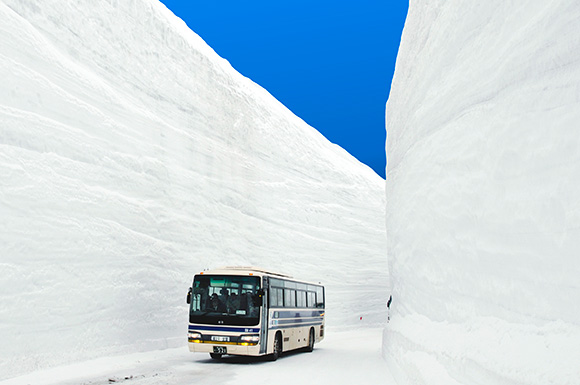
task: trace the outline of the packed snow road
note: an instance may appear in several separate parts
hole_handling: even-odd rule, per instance
[[[381,337],[382,329],[358,329],[347,332],[343,331],[337,332],[330,330],[324,341],[316,345],[314,352],[308,353],[300,351],[287,353],[275,362],[270,362],[262,358],[236,357],[225,357],[219,361],[212,360],[207,354],[190,353],[186,347],[121,356],[104,358],[38,372],[0,382],[0,385],[35,384],[97,385],[106,384],[141,385],[165,384],[252,385],[269,384],[286,385],[299,383],[308,384],[327,384],[334,385],[369,384],[394,385],[395,382],[389,373],[385,362],[381,356]]]

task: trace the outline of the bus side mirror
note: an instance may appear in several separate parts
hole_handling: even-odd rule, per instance
[[[190,286],[188,293],[187,294],[186,303],[189,304],[191,303],[192,289]]]
[[[253,302],[255,306],[261,306],[263,303],[263,297],[265,294],[265,293],[264,289],[258,289],[253,299]]]

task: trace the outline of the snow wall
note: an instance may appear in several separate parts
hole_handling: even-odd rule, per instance
[[[387,107],[387,230],[389,269],[394,287],[392,317],[384,332],[383,352],[399,384],[578,384],[580,373],[580,43],[580,4],[575,0],[508,2],[497,0],[472,3],[439,0],[427,2],[411,2],[398,57],[393,85]]]
[[[385,321],[384,299],[387,289],[384,180],[291,113],[264,90],[235,71],[183,23],[156,0],[107,1],[3,0],[0,4],[0,271],[0,379],[47,367],[99,356],[186,344],[187,318],[186,293],[195,272],[223,265],[256,265],[327,284],[328,327],[379,324]]]

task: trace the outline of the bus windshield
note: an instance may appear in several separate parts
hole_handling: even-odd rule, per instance
[[[260,278],[252,276],[206,275],[196,275],[194,279],[190,309],[190,323],[250,326],[257,325],[259,321],[260,301],[258,294],[260,287]]]

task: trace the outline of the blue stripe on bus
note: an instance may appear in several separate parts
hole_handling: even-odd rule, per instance
[[[295,325],[296,324],[284,325],[274,325],[269,328],[269,330],[283,329],[288,328],[302,327],[311,326],[317,326],[322,325],[322,322],[313,322],[311,323],[302,323]]]
[[[235,327],[209,326],[189,325],[189,331],[215,331],[234,332],[255,333],[259,333],[260,329],[258,328]]]
[[[279,310],[273,310],[273,318],[298,318],[315,317],[319,317],[324,314],[324,310],[294,311],[283,310],[277,311]]]
[[[281,325],[282,324],[296,324],[311,323],[315,322],[319,323],[323,323],[321,318],[317,318],[303,319],[295,318],[297,319],[277,319],[273,320],[275,324]]]

